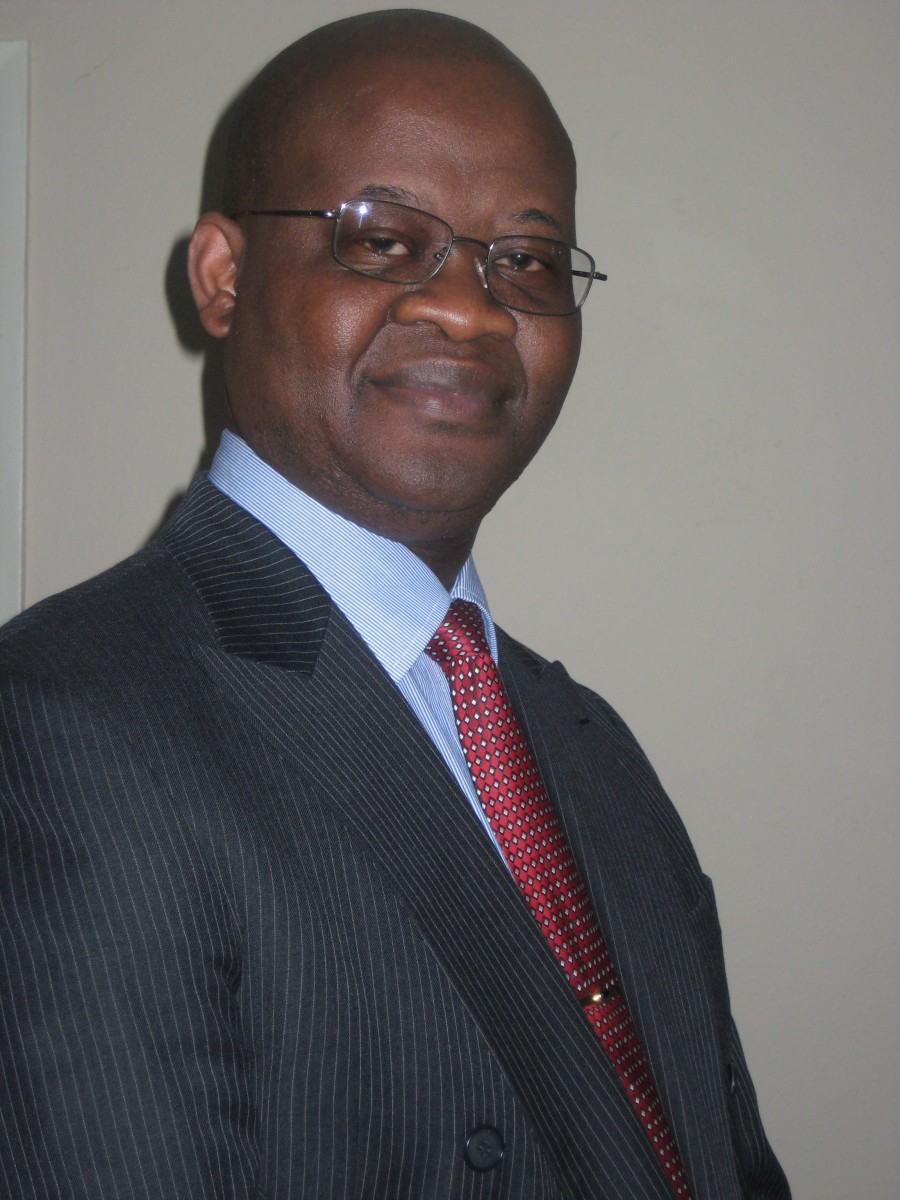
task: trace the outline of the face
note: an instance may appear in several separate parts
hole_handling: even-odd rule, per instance
[[[580,317],[540,317],[511,312],[494,301],[481,282],[482,251],[467,244],[455,245],[439,274],[423,285],[390,284],[352,273],[335,262],[331,254],[332,221],[251,216],[241,220],[242,237],[226,355],[229,402],[236,430],[280,473],[333,509],[416,550],[439,541],[470,543],[480,520],[538,450],[558,415],[575,367],[580,341]],[[526,233],[574,242],[574,179],[569,153],[543,102],[520,76],[491,64],[433,64],[418,68],[406,60],[372,69],[356,63],[319,93],[319,103],[280,137],[278,158],[257,207],[333,208],[348,200],[370,197],[397,200],[441,216],[458,234],[490,242],[501,234]]]

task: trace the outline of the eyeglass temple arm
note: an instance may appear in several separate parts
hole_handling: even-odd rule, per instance
[[[230,220],[236,220],[241,217],[255,215],[287,217],[317,217],[335,219],[339,216],[338,210],[307,210],[285,209],[245,209],[227,214]]]
[[[606,281],[609,277],[605,274],[597,272],[589,272],[572,269],[571,272],[572,275],[584,278],[589,278],[593,280]]]

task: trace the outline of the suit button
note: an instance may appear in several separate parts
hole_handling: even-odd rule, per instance
[[[736,1073],[734,1066],[731,1062],[728,1062],[726,1070],[726,1078],[729,1094],[734,1095],[737,1086]]]
[[[485,1125],[474,1129],[466,1136],[464,1155],[466,1163],[473,1169],[477,1171],[489,1171],[498,1165],[503,1157],[505,1146],[501,1135],[496,1128]]]

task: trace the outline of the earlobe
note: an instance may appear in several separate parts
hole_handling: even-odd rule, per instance
[[[197,223],[189,244],[187,258],[188,279],[201,322],[207,333],[218,338],[225,338],[230,331],[235,302],[237,277],[244,248],[244,236],[239,226],[233,221],[219,213],[212,212],[203,215]]]

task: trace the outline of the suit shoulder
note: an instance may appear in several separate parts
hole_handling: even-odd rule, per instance
[[[692,891],[698,891],[707,885],[685,825],[664,788],[656,772],[631,729],[609,702],[590,688],[572,679],[561,662],[551,662],[499,630],[503,654],[514,658],[519,667],[536,675],[551,674],[555,680],[555,694],[572,718],[582,725],[590,727],[590,735],[584,738],[584,744],[592,746],[596,761],[615,761],[623,779],[628,779],[627,792],[648,816],[681,869],[690,880]]]
[[[135,848],[150,843],[177,860],[193,854],[190,827],[195,793],[187,782],[194,763],[186,730],[205,696],[198,684],[189,645],[196,637],[188,622],[203,621],[189,583],[163,546],[156,543],[100,575],[35,605],[0,630],[0,846],[15,846],[19,861],[32,863],[31,879],[65,877],[95,861],[128,863],[136,878],[142,871]],[[170,836],[179,827],[181,838]]]
[[[201,617],[191,585],[163,543],[157,541],[99,575],[36,603],[0,629],[0,676],[23,676],[75,683],[101,677],[107,670],[119,675],[139,655],[147,666],[147,649],[152,643],[156,652],[186,624]]]
[[[140,764],[152,772],[159,755],[153,748],[154,739],[178,721],[186,707],[177,698],[191,694],[189,643],[197,638],[194,627],[205,619],[191,586],[164,547],[157,542],[96,577],[36,604],[0,630],[0,790],[7,799],[30,794],[44,801],[61,798],[69,814],[88,813],[82,798],[90,793],[93,803],[116,805],[121,789],[112,784]]]
[[[557,661],[553,663],[498,628],[498,634],[504,653],[512,655],[519,665],[536,674],[540,674],[549,669],[554,668],[563,673],[577,703],[585,707],[592,718],[606,728],[618,743],[637,752],[649,768],[650,765],[630,729],[614,708],[600,695],[588,687],[571,678],[563,664]]]

